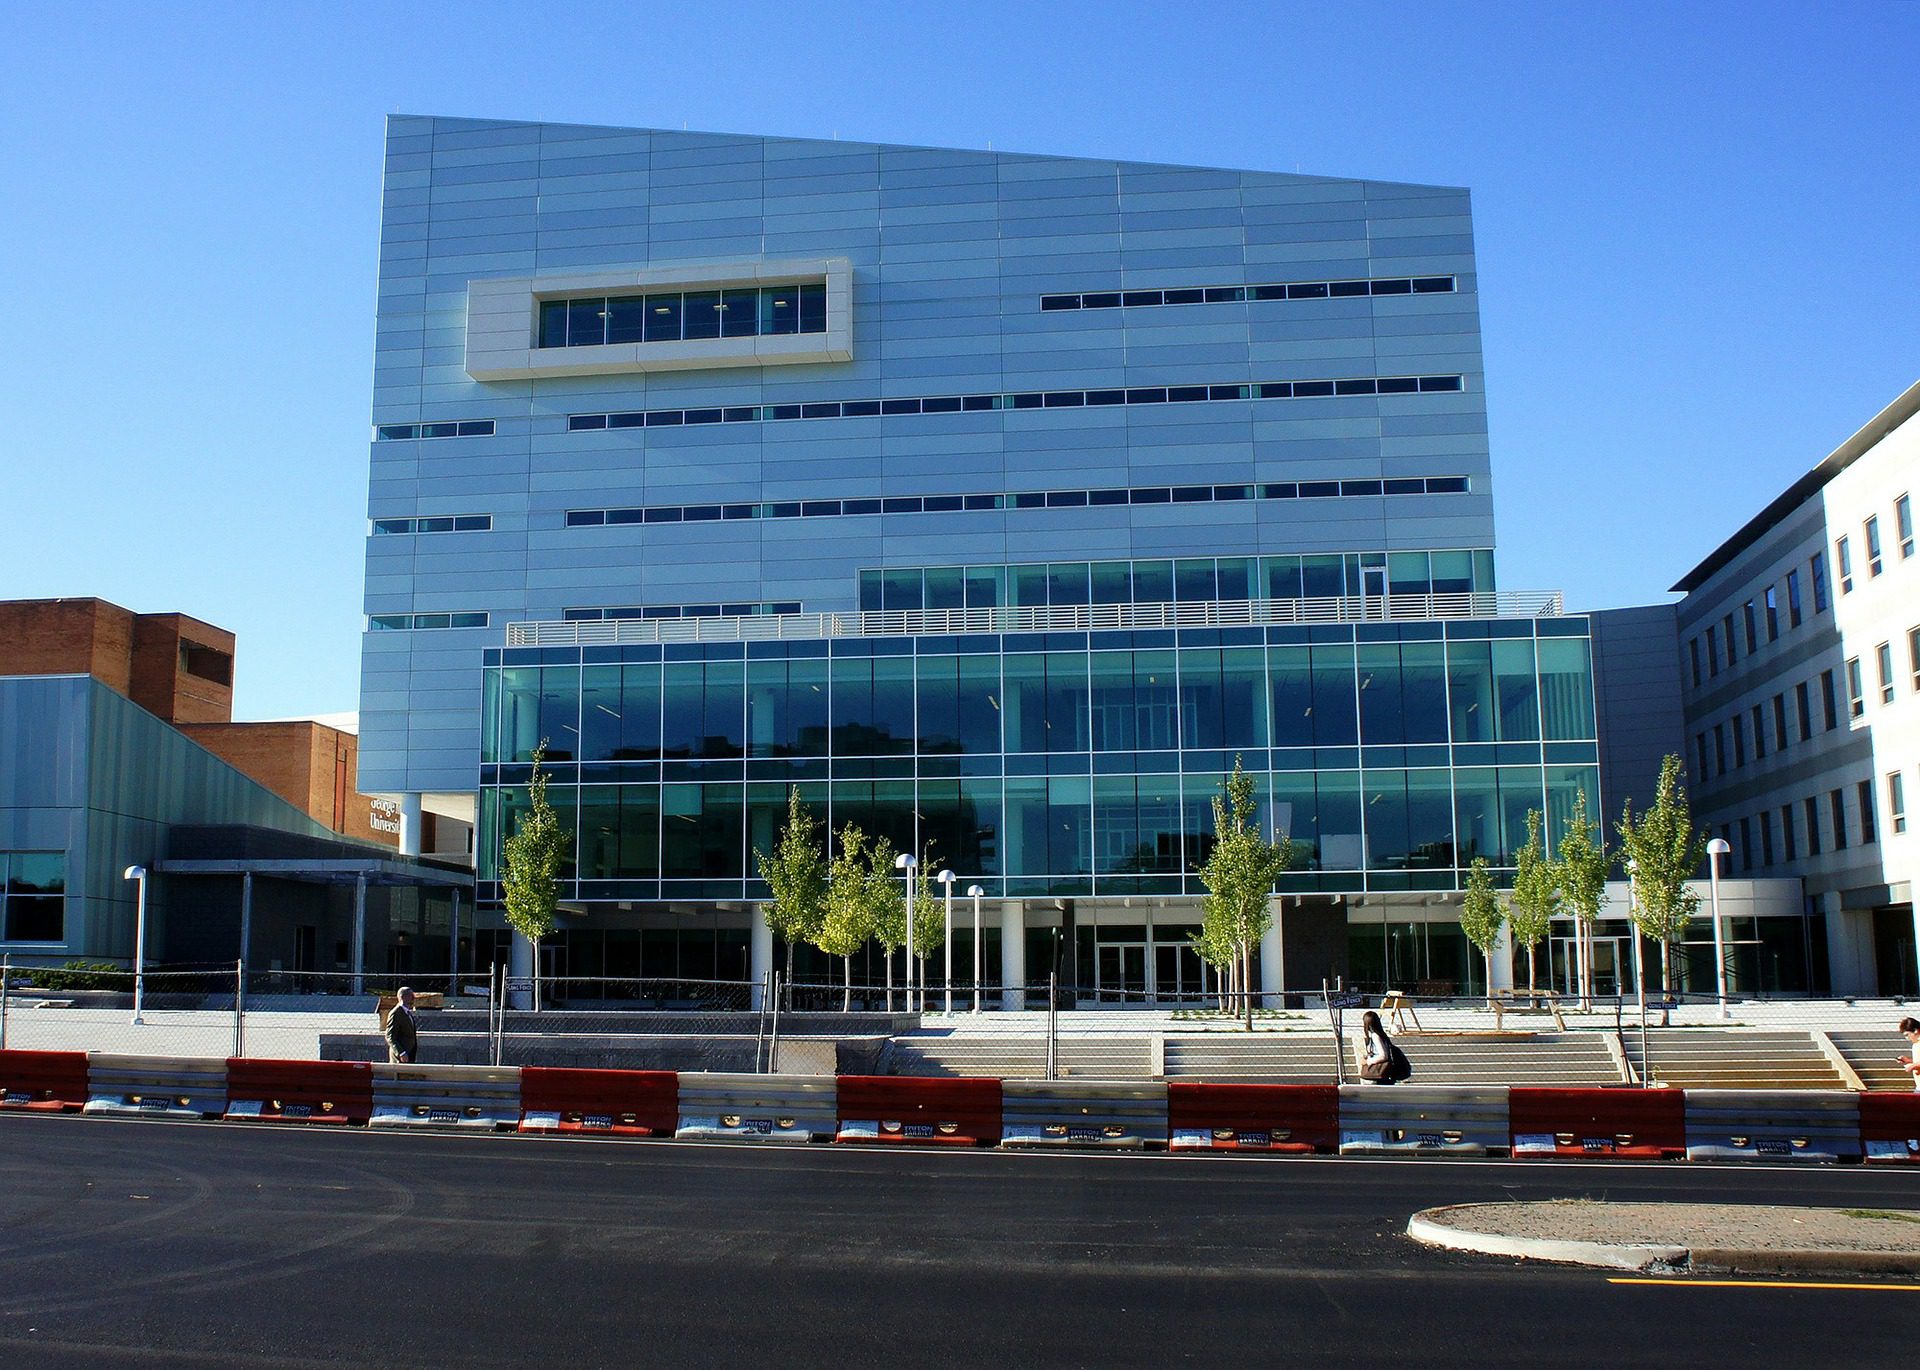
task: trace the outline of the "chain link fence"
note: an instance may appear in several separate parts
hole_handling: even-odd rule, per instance
[[[1352,1082],[1365,1055],[1359,1018],[1373,1010],[1411,1058],[1417,1083],[1913,1090],[1901,1020],[1920,1015],[1920,1002],[1887,999],[1719,999],[1712,995],[1577,996],[1506,990],[1491,998],[1358,992],[1332,984],[1313,994],[1212,993],[1171,1004],[1140,991],[1077,992],[1051,977],[1019,985],[795,982],[593,977],[513,978],[500,966],[469,977],[252,972],[230,965],[132,971],[0,967],[0,1047],[166,1056],[386,1060],[382,1020],[403,980],[418,994],[421,1062],[704,1071],[1290,1083]]]

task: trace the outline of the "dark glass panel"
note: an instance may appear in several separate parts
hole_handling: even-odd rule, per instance
[[[721,337],[753,336],[758,330],[758,312],[759,292],[756,288],[724,290],[718,307],[721,317]]]
[[[571,299],[568,304],[567,346],[595,345],[604,343],[606,327],[606,303],[603,298]]]
[[[1082,309],[1099,309],[1120,307],[1121,297],[1118,292],[1104,292],[1102,293],[1084,293],[1080,296]]]
[[[742,878],[744,832],[743,785],[730,784],[670,784],[661,787],[661,874],[663,878],[717,880]]]
[[[1312,708],[1314,743],[1318,746],[1352,746],[1358,741],[1358,707],[1356,695],[1356,673],[1355,648],[1350,644],[1321,644],[1311,647],[1313,697]]]
[[[856,401],[843,401],[841,405],[841,417],[866,417],[877,416],[880,412],[880,402],[876,400],[860,400]]]
[[[646,305],[645,341],[676,341],[682,337],[683,297],[679,292],[648,295]]]
[[[606,341],[610,344],[639,342],[643,340],[646,313],[644,296],[627,296],[610,298],[607,303]]]
[[[759,332],[772,335],[796,334],[799,330],[799,306],[798,285],[763,288],[758,292],[759,314]]]
[[[1076,295],[1053,295],[1042,297],[1041,307],[1044,312],[1067,310],[1076,310],[1080,308],[1080,297]]]
[[[1272,744],[1276,747],[1310,746],[1314,744],[1313,713],[1313,681],[1309,648],[1304,647],[1276,647],[1268,650],[1272,725]]]
[[[1322,397],[1334,395],[1334,384],[1329,381],[1295,381],[1292,385],[1292,393],[1294,398]]]
[[[824,284],[808,284],[800,287],[800,333],[825,332],[827,327],[827,292]]]
[[[721,319],[722,315],[720,309],[721,297],[718,291],[686,292],[683,298],[683,335],[687,340],[716,338],[720,336]]]
[[[1370,294],[1370,285],[1369,281],[1339,281],[1329,283],[1329,294],[1334,297],[1343,297],[1364,296]]]
[[[1335,394],[1343,396],[1358,396],[1375,394],[1376,386],[1374,380],[1357,378],[1335,381]]]
[[[549,300],[540,302],[538,344],[541,348],[561,347],[566,345],[568,309],[567,302],[563,300]]]
[[[1290,283],[1286,288],[1287,296],[1294,299],[1305,298],[1326,298],[1329,294],[1329,283],[1319,282]]]
[[[1406,279],[1377,279],[1371,282],[1371,292],[1373,296],[1407,294],[1411,292],[1411,282]]]

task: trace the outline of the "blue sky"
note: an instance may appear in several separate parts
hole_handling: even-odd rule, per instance
[[[327,4],[14,6],[0,25],[0,293],[12,318],[0,332],[0,598],[96,594],[144,611],[184,610],[239,633],[238,716],[267,717],[355,708],[382,118],[390,111],[710,129],[1100,156],[1466,185],[1474,192],[1503,584],[1566,589],[1575,608],[1648,601],[1920,375],[1920,93],[1920,3],[1872,4],[871,4]]]

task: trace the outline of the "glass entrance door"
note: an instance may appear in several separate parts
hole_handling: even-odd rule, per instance
[[[1622,991],[1622,968],[1629,953],[1625,938],[1602,935],[1593,938],[1593,994],[1613,997]],[[1570,936],[1553,937],[1551,947],[1553,984],[1560,993],[1570,996],[1579,994],[1578,971],[1578,949],[1574,938]]]
[[[1146,964],[1146,945],[1142,943],[1104,943],[1099,946],[1096,968],[1096,996],[1101,1002],[1124,1003],[1144,1003],[1147,989]]]

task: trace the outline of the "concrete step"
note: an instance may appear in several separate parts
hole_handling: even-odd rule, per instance
[[[1910,1091],[1914,1088],[1912,1075],[1896,1062],[1898,1056],[1912,1056],[1915,1048],[1896,1031],[1845,1030],[1829,1032],[1828,1036],[1871,1091]]]

